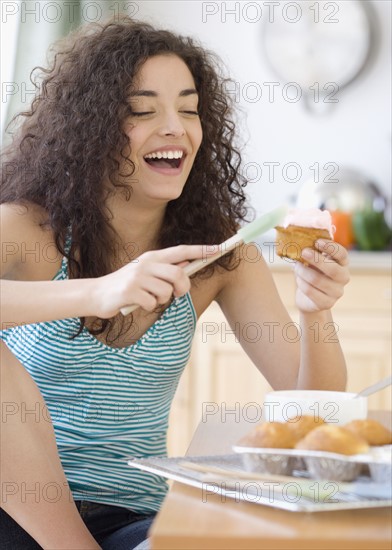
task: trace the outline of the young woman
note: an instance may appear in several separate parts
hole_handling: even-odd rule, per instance
[[[191,40],[129,20],[83,30],[57,54],[52,68],[47,70],[42,89],[3,160],[2,207],[2,398],[4,402],[1,532],[5,548],[90,549],[132,548],[142,541],[167,489],[163,479],[128,467],[126,457],[164,454],[168,412],[181,372],[186,365],[197,318],[216,299],[231,326],[271,322],[283,326],[291,320],[280,299],[265,261],[246,261],[253,244],[227,255],[189,280],[182,269],[187,262],[204,256],[206,246],[222,242],[234,233],[246,216],[238,150],[233,146],[234,126],[213,56]],[[274,388],[312,388],[342,390],[345,386],[345,364],[339,344],[313,339],[310,327],[317,321],[322,328],[331,320],[331,309],[348,280],[347,252],[337,244],[328,256],[328,243],[319,242],[317,251],[308,251],[308,268],[298,262],[295,269],[302,334],[299,343],[287,343],[278,329],[272,342],[240,342],[255,364]],[[140,306],[133,314],[123,318],[119,309],[131,304]]]

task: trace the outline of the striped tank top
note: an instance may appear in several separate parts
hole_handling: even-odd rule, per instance
[[[174,300],[158,319],[135,344],[124,348],[112,348],[97,340],[86,328],[74,339],[79,327],[79,317],[14,327],[1,331],[0,335],[8,347],[24,366],[40,388],[53,422],[60,459],[75,500],[86,500],[126,507],[140,513],[158,510],[167,490],[167,483],[159,476],[137,470],[127,465],[127,457],[165,456],[169,409],[181,374],[188,361],[197,318],[189,293]],[[63,258],[61,267],[53,280],[65,280],[68,276],[67,259]]]

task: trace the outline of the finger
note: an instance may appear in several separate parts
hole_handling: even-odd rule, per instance
[[[149,270],[149,275],[151,275],[157,279],[161,279],[171,285],[173,294],[177,297],[186,294],[190,288],[190,280],[183,268],[177,265],[174,265],[162,263],[151,263],[148,268]]]
[[[155,297],[158,304],[163,304],[167,303],[170,299],[173,293],[173,285],[159,278],[155,277],[144,277],[142,285],[142,289],[146,291]]]
[[[154,295],[145,290],[139,289],[132,299],[132,302],[140,306],[143,310],[151,312],[154,311],[158,304],[157,299]],[[130,304],[126,303],[128,304],[124,304],[124,307]]]
[[[343,266],[348,265],[349,261],[348,254],[347,250],[343,246],[336,242],[331,240],[324,240],[320,239],[316,241],[315,245],[317,248],[319,250],[328,257],[332,259],[339,264]]]
[[[320,290],[314,287],[306,281],[300,278],[297,278],[297,285],[299,290],[321,310],[330,309],[332,308],[336,301],[336,299],[326,294]]]
[[[171,247],[157,251],[145,253],[145,256],[154,254],[154,260],[173,264],[177,264],[184,261],[196,259],[202,259],[208,257],[211,253],[212,246],[208,245],[179,245],[175,247]]]
[[[325,294],[332,296],[336,299],[340,298],[343,294],[343,285],[336,281],[332,279],[320,271],[315,269],[312,267],[308,267],[297,261],[295,268],[296,277],[301,279],[305,281],[315,288],[321,290]]]
[[[345,285],[349,280],[349,274],[347,265],[342,265],[334,260],[331,256],[327,255],[323,252],[308,248],[307,248],[302,251],[302,256],[308,265],[331,278],[332,279]]]

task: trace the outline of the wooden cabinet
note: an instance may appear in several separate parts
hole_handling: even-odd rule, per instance
[[[180,382],[171,410],[168,440],[169,452],[171,456],[184,454],[194,431],[200,420],[216,413],[218,408],[239,421],[243,410],[252,418],[260,414],[264,396],[271,388],[245,353],[230,330],[218,305],[213,303],[199,320],[193,345],[191,358]],[[343,296],[334,308],[334,321],[348,366],[348,391],[358,391],[391,374],[391,275],[387,265],[376,268],[355,265],[351,271],[351,280]],[[298,314],[295,305],[295,283],[292,270],[278,260],[271,268],[279,292],[293,320],[298,321]],[[391,409],[391,387],[369,397],[369,409]]]

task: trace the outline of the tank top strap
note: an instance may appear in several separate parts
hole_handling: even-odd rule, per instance
[[[59,270],[55,277],[56,280],[62,279],[66,279],[69,277],[68,268],[69,264],[68,259],[66,255],[63,255],[61,262],[61,265]],[[65,254],[69,254],[69,252],[71,248],[72,242],[72,237],[70,228],[67,232],[67,235],[65,241],[64,248]]]

